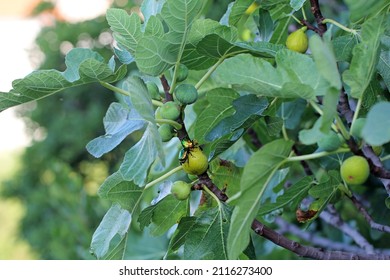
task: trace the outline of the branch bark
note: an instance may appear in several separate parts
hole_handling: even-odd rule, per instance
[[[352,238],[357,245],[362,248],[369,254],[373,254],[374,252],[374,248],[357,230],[353,228],[343,221],[336,211],[334,210],[336,209],[329,209],[332,211],[330,212],[326,211],[322,211],[320,215],[320,218],[329,224],[343,232],[345,234]],[[332,207],[328,207],[328,209],[331,208]]]
[[[385,225],[375,222],[371,216],[359,200],[354,196],[348,198],[350,198],[350,199],[358,210],[369,224],[371,228],[382,232],[390,233],[390,226]]]
[[[318,32],[317,33],[321,36],[327,31],[327,27],[326,24],[322,23],[325,18],[323,16],[320,9],[319,2],[318,0],[310,0],[311,8],[311,10],[316,20],[318,28]]]

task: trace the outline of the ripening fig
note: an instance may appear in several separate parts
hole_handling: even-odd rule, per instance
[[[206,156],[203,152],[200,147],[193,147],[186,155],[186,157],[184,162],[182,165],[185,172],[189,174],[196,175],[200,175],[207,171],[208,167],[208,160]]]
[[[286,45],[288,49],[301,53],[305,53],[307,51],[308,47],[308,38],[305,32],[307,27],[303,27],[291,33],[287,38]]]
[[[341,177],[347,184],[352,185],[358,185],[362,184],[368,179],[370,172],[369,164],[365,158],[361,156],[351,156],[343,162],[340,168]]]
[[[183,181],[178,181],[174,182],[171,188],[171,192],[177,200],[185,200],[189,197],[191,190],[191,185]]]

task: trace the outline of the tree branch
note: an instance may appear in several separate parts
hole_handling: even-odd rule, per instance
[[[345,234],[351,237],[358,246],[362,248],[369,254],[373,254],[374,252],[374,248],[357,230],[353,228],[343,221],[334,208],[333,210],[332,207],[328,207],[328,208],[331,212],[326,211],[322,211],[319,217],[327,223],[335,227],[341,231]]]
[[[390,226],[385,225],[377,223],[373,219],[362,204],[356,197],[352,195],[353,196],[349,197],[350,199],[358,210],[369,224],[371,228],[382,232],[390,233]]]
[[[323,16],[320,9],[319,2],[318,0],[310,0],[311,8],[311,10],[316,20],[318,27],[318,31],[317,33],[321,36],[327,31],[327,27],[326,24],[322,23],[325,18]]]
[[[160,80],[162,84],[164,90],[165,96],[165,102],[172,101],[173,101],[173,97],[171,93],[170,95],[170,87],[166,78],[165,75],[162,75],[160,78]]]
[[[314,245],[320,246],[323,248],[327,248],[333,250],[338,250],[347,251],[353,253],[366,254],[365,250],[359,247],[339,242],[334,241],[320,236],[311,232],[307,231],[303,231],[297,226],[286,221],[280,217],[275,217],[275,224],[279,227],[278,233],[283,234],[289,233],[305,241],[309,242]],[[383,254],[390,254],[390,250],[380,250],[376,249],[374,253]]]

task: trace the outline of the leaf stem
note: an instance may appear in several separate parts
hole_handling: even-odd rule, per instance
[[[291,13],[291,17],[299,24],[302,25],[302,23],[297,17],[292,14]]]
[[[287,158],[287,161],[290,162],[308,160],[315,159],[334,154],[343,153],[349,152],[351,150],[348,148],[339,148],[339,149],[329,152],[325,151],[311,154],[298,156],[295,156]]]
[[[178,130],[182,129],[182,125],[179,123],[175,121],[167,119],[155,119],[156,123],[163,124],[168,124],[172,126],[176,129]]]
[[[328,18],[322,21],[323,24],[329,23],[337,26],[343,30],[352,34],[356,36],[357,35],[358,35],[357,31],[353,29],[348,28],[340,23],[332,19]]]
[[[221,209],[221,202],[215,194],[209,189],[208,188],[207,186],[203,185],[203,190],[205,190],[212,198],[213,196],[213,199],[217,201],[219,209],[220,207]]]
[[[362,101],[363,99],[361,96],[358,100],[355,111],[353,115],[353,117],[351,123],[351,129],[358,116],[362,105]]]
[[[150,188],[155,185],[169,177],[175,173],[181,170],[182,170],[183,167],[180,165],[176,167],[163,175],[156,179],[152,181],[145,185],[145,190]]]
[[[307,19],[306,13],[304,8],[302,5],[301,9],[304,20],[306,21]]]
[[[108,89],[114,91],[112,92],[116,92],[125,96],[131,97],[131,93],[120,88],[112,85],[106,82],[100,82],[101,85]],[[152,99],[152,104],[156,106],[160,107],[164,104],[162,102],[155,100]]]
[[[211,75],[217,68],[226,58],[227,57],[222,56],[217,62],[217,63],[212,66],[207,72],[198,82],[195,86],[196,89],[198,90],[202,85]]]

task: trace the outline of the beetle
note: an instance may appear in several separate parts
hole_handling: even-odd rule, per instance
[[[183,147],[179,153],[178,159],[179,159],[180,164],[181,164],[185,163],[188,159],[188,155],[191,154],[191,150],[198,146],[198,143],[194,140],[186,139],[182,139],[181,142],[182,147]]]

